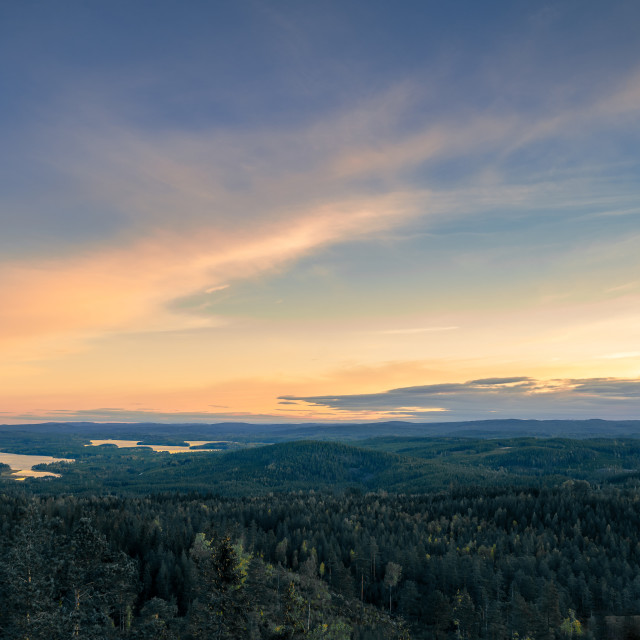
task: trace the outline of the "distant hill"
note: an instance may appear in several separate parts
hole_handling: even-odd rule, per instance
[[[504,419],[460,422],[417,423],[400,421],[359,424],[352,423],[318,424],[314,423],[294,424],[261,424],[239,423],[196,424],[126,423],[78,423],[62,422],[20,425],[0,425],[0,435],[36,435],[66,434],[87,438],[114,438],[143,440],[148,443],[157,438],[156,444],[174,444],[177,438],[188,440],[232,440],[240,442],[281,442],[291,440],[336,440],[346,442],[378,437],[398,436],[411,437],[451,436],[483,438],[532,436],[548,438],[553,437],[578,438],[611,437],[640,437],[640,420],[613,421],[596,419],[588,420],[535,420]]]

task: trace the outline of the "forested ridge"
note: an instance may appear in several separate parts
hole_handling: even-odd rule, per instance
[[[587,482],[569,481],[555,488],[461,488],[423,495],[364,494],[353,490],[338,494],[304,491],[235,498],[171,493],[134,497],[98,496],[33,496],[17,488],[2,495],[2,638],[62,638],[78,632],[78,637],[182,638],[496,638],[638,638],[634,617],[640,610],[640,491],[632,487],[593,488]]]
[[[113,445],[89,446],[81,439],[68,441],[63,437],[48,436],[31,448],[14,435],[7,448],[16,452],[33,452],[75,459],[75,462],[38,466],[40,470],[57,472],[61,477],[26,481],[32,492],[115,493],[142,494],[150,492],[181,490],[214,491],[223,495],[240,496],[271,492],[311,489],[340,490],[355,487],[365,492],[383,490],[400,493],[418,493],[448,488],[452,485],[501,486],[553,486],[568,479],[583,480],[598,484],[623,482],[638,475],[640,467],[640,439],[591,439],[587,440],[516,438],[492,439],[450,438],[382,438],[360,441],[357,445],[323,441],[296,441],[216,452],[196,451],[176,454],[158,453],[144,447],[119,449]],[[0,477],[11,481],[9,470],[0,470]]]

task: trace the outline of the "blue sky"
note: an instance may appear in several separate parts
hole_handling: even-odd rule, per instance
[[[92,415],[210,420],[235,418],[263,420],[430,418],[395,390],[442,384],[462,385],[434,415],[438,420],[480,417],[493,410],[503,417],[550,417],[540,393],[553,391],[557,417],[634,417],[638,406],[634,397],[612,402],[610,392],[586,395],[581,380],[607,380],[608,390],[640,378],[639,137],[640,125],[640,5],[635,2],[255,2],[27,2],[6,2],[0,9],[0,225],[0,380],[5,390],[0,409],[7,422]],[[468,392],[468,381],[515,376],[537,381],[513,394],[498,384],[491,395]],[[305,399],[285,407],[279,397]]]

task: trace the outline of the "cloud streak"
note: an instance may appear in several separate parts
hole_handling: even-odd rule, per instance
[[[637,417],[640,406],[640,378],[631,379],[602,378],[541,380],[528,377],[509,377],[472,380],[464,383],[436,384],[393,389],[379,393],[298,397],[294,396],[282,396],[280,401],[331,409],[343,412],[346,417],[350,412],[372,411],[401,412],[414,420],[424,417],[424,411],[447,412],[438,414],[438,419],[452,420],[523,417],[532,418],[574,418],[591,417],[629,419]]]
[[[0,175],[0,374],[4,407],[20,405],[19,415],[44,407],[125,407],[94,410],[95,420],[148,414],[128,412],[125,405],[156,388],[155,416],[208,420],[210,404],[188,390],[248,378],[222,399],[232,416],[290,416],[304,419],[467,416],[555,412],[631,410],[635,396],[614,395],[611,375],[635,377],[638,332],[637,245],[636,125],[640,110],[640,67],[628,13],[609,7],[602,25],[593,11],[567,29],[569,10],[559,8],[557,21],[532,27],[527,11],[516,16],[490,8],[477,25],[475,14],[445,9],[432,21],[432,8],[416,6],[401,15],[386,8],[330,5],[255,14],[239,4],[193,12],[152,12],[143,32],[129,27],[120,7],[94,12],[54,11],[33,16],[16,5],[20,26],[0,40],[9,67],[0,68],[8,88],[0,110],[5,144]],[[114,38],[96,38],[93,58],[85,60],[87,34],[102,33],[108,23]],[[248,399],[258,377],[273,385],[253,402]],[[394,374],[386,365],[411,361],[421,364]],[[487,378],[513,371],[538,378]],[[184,400],[170,404],[164,396],[171,388]],[[274,398],[287,390],[291,394],[278,409]],[[455,384],[407,386],[446,380]],[[591,36],[605,28],[599,46]]]

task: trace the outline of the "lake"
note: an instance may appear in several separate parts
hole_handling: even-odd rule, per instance
[[[50,476],[59,477],[60,474],[44,471],[37,471],[32,469],[32,467],[41,464],[48,464],[56,462],[74,462],[74,460],[68,459],[61,459],[43,455],[31,455],[0,452],[0,462],[9,465],[12,470],[12,476],[17,480],[24,480],[28,477],[43,477]]]

